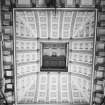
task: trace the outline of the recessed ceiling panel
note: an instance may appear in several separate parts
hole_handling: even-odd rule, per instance
[[[66,103],[67,104],[88,105],[91,103],[92,97],[91,95],[93,86],[92,82],[93,80],[94,69],[95,35],[95,24],[96,20],[95,18],[96,14],[96,10],[82,9],[55,9],[46,9],[42,8],[44,9],[15,9],[14,12],[14,48],[15,56],[14,54],[15,74],[15,85],[16,83],[15,92],[15,97],[17,105],[22,104],[20,105],[33,104],[62,104]],[[41,69],[43,63],[43,59],[42,58],[43,54],[47,54],[49,59],[51,56],[54,60],[55,60],[64,56],[66,57],[66,67],[67,71],[58,72],[57,70],[52,71],[48,70],[45,72],[43,72],[39,69]],[[43,53],[43,45],[47,45],[46,50],[45,49]],[[52,45],[57,46],[52,48],[47,46],[54,46]],[[62,47],[62,46],[66,44],[67,46],[66,47]],[[61,47],[57,47],[59,44]],[[56,56],[54,55],[55,53],[56,51]],[[52,57],[52,56],[52,52],[54,56]]]

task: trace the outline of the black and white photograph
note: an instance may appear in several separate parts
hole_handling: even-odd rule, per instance
[[[0,105],[105,105],[105,0],[0,0]]]

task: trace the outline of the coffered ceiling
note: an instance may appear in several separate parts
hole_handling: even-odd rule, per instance
[[[73,11],[68,11],[58,10],[55,14],[55,11],[50,11],[46,10],[44,11],[40,11],[34,10],[36,11],[20,11],[16,12],[16,36],[19,37],[36,38],[44,38],[59,39],[57,38],[66,39],[71,38],[92,37],[94,33],[94,14],[95,16],[94,12],[82,12],[78,11],[72,12]]]

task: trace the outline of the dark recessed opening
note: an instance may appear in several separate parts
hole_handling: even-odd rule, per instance
[[[66,72],[67,71],[66,62],[66,58],[67,54],[66,56],[67,52],[67,43],[43,43],[42,46],[42,64],[41,71],[62,71]]]

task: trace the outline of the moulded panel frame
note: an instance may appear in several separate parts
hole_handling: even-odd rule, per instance
[[[41,52],[41,62],[40,60],[41,64],[40,62],[42,68],[42,58],[43,50],[43,46],[42,48],[43,44],[47,43],[45,44],[51,44],[52,42],[52,44],[56,43],[57,44],[61,43],[66,45],[66,50],[65,48],[66,56],[66,68],[65,69],[67,68],[68,69],[68,64],[67,66],[68,62],[68,58],[67,60],[68,56],[69,58],[68,53],[68,48],[69,40],[65,40],[55,41],[54,40],[52,41],[48,40],[50,41],[40,41],[41,50],[40,54]],[[46,70],[46,72],[51,72],[48,70]],[[57,72],[60,72],[60,70],[57,70]],[[66,70],[64,71],[67,72],[69,71],[67,70]]]
[[[94,22],[95,20],[94,32],[95,36],[94,34],[94,43],[93,47],[94,45],[93,60],[93,67],[92,65],[93,68],[91,80],[91,88],[90,103],[88,104],[73,104],[67,103],[69,104],[64,103],[58,104],[60,103],[56,104],[42,104],[45,105],[92,105],[93,100],[93,96],[94,82],[94,77],[95,79],[94,75],[95,63],[95,56],[96,42],[96,34],[97,20],[97,9],[93,8],[57,8],[56,10],[71,11],[86,11],[86,12],[90,11],[95,13],[95,17]],[[14,53],[13,57],[14,59],[14,63],[13,61],[14,67],[14,71],[15,79],[14,77],[15,86],[14,84],[15,96],[15,104],[13,105],[43,105],[41,104],[34,103],[32,104],[21,104],[17,103],[17,78],[16,63],[16,38],[15,34],[16,30],[15,25],[16,27],[15,18],[16,11],[27,11],[32,10],[36,11],[34,10],[41,11],[49,10],[47,11],[51,10],[55,11],[55,8],[13,8],[13,31],[14,35],[12,36],[14,36],[13,40],[14,38],[13,44],[14,42],[14,49],[13,47]]]
[[[30,4],[18,4],[18,0],[16,0],[16,7],[20,8],[18,7],[22,8],[20,7],[32,7],[32,3],[31,0],[29,0],[30,2]]]
[[[72,0],[72,4],[67,5],[69,4],[67,4],[69,0],[65,0],[65,7],[75,7],[76,1],[77,0]]]
[[[92,0],[92,4],[90,5],[82,5],[81,1],[82,3],[82,0],[80,0],[80,7],[84,7],[82,8],[86,7],[84,8],[89,7],[95,7],[95,0]]]

